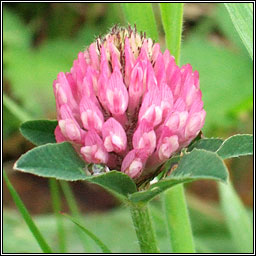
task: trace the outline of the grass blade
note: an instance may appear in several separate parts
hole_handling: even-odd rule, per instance
[[[247,214],[246,210],[237,194],[234,189],[232,185],[229,183],[226,185],[219,183],[220,202],[225,216],[226,222],[232,237],[233,241],[240,253],[253,253],[253,231],[252,224]]]
[[[29,114],[23,110],[22,109],[20,106],[5,94],[3,92],[3,105],[18,119],[22,122],[24,122],[30,120],[31,118]]]
[[[71,212],[73,217],[79,221],[83,220],[82,219],[81,214],[76,202],[76,199],[69,185],[66,181],[60,181],[60,185],[63,192],[67,201],[68,206]],[[90,248],[87,238],[80,228],[76,226],[78,229],[77,235],[78,234],[83,246],[85,251],[88,252],[92,251],[91,250],[91,246]]]
[[[179,62],[180,55],[181,39],[182,28],[183,12],[183,3],[160,3],[160,7],[163,26],[164,27],[166,43],[166,47],[170,50],[171,56],[172,54],[175,58],[177,65]]]
[[[122,3],[122,7],[127,21],[128,22],[133,26],[135,23],[138,30],[139,31],[146,32],[147,36],[148,37],[152,38],[154,40],[158,40],[158,35],[156,23],[152,7],[152,4],[148,3]]]
[[[52,251],[35,224],[32,219],[27,209],[20,198],[18,194],[10,182],[5,172],[3,172],[3,176],[7,186],[14,201],[17,207],[23,218],[27,224],[34,237],[38,243],[40,247],[44,253],[52,253]]]
[[[50,179],[49,182],[50,189],[52,200],[52,205],[56,220],[57,227],[57,231],[59,247],[61,253],[65,253],[67,249],[66,246],[66,238],[64,225],[62,216],[59,214],[61,211],[61,198],[59,189],[59,185],[56,179]]]
[[[252,59],[253,57],[253,4],[251,3],[224,3],[230,15],[232,21],[237,31],[248,51]]]
[[[101,241],[99,238],[87,229],[84,227],[79,223],[72,217],[66,214],[62,214],[69,219],[75,224],[86,234],[93,240],[94,240],[97,245],[101,248],[103,253],[111,253],[111,252],[106,245],[102,242]]]

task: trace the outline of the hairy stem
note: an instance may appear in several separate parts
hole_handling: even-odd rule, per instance
[[[155,234],[152,225],[149,213],[148,206],[145,204],[134,203],[130,205],[130,209],[133,222],[140,247],[142,253],[159,253],[159,250],[156,243]]]

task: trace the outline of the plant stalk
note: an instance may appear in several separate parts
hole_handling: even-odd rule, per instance
[[[130,203],[130,210],[137,237],[138,239],[140,248],[142,253],[158,253],[160,252],[157,246],[155,235],[152,225],[150,216],[147,204],[136,203],[132,203],[131,205]]]
[[[168,190],[164,193],[164,207],[166,215],[166,219],[173,253],[195,253],[195,249],[192,232],[186,201],[184,191],[183,184],[177,185],[172,188]]]

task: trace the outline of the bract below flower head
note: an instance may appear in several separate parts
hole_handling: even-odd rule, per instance
[[[103,164],[127,174],[137,182],[143,178],[155,176],[152,170],[155,170],[169,158],[191,142],[203,127],[206,113],[203,107],[202,96],[199,86],[199,76],[197,71],[193,71],[189,63],[180,68],[176,64],[174,58],[168,50],[162,53],[159,44],[154,42],[144,34],[140,33],[130,27],[128,29],[115,27],[103,38],[99,38],[84,51],[79,53],[70,72],[65,73],[61,72],[53,84],[56,101],[58,124],[55,133],[57,142],[70,141],[87,163]]]

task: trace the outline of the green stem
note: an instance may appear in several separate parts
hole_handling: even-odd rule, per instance
[[[172,188],[168,190],[164,193],[164,202],[166,217],[167,224],[170,236],[170,239],[173,253],[195,253],[195,249],[194,244],[191,227],[184,192],[183,185],[177,185]]]
[[[61,199],[60,195],[59,186],[56,180],[57,179],[51,179],[49,180],[50,192],[51,190],[52,204],[53,210],[56,218],[57,230],[58,237],[59,247],[61,253],[65,253],[67,248],[66,247],[66,239],[64,225],[62,216],[60,215],[61,209]]]
[[[5,172],[3,172],[3,177],[6,183],[8,189],[18,209],[29,228],[40,247],[44,253],[52,253],[52,251],[50,247],[49,246],[33,221],[27,209],[20,198],[18,194],[10,182]]]
[[[147,204],[144,204],[134,203],[130,205],[130,209],[133,222],[139,243],[140,247],[142,253],[159,253],[159,250],[157,246],[154,232],[151,221]]]

